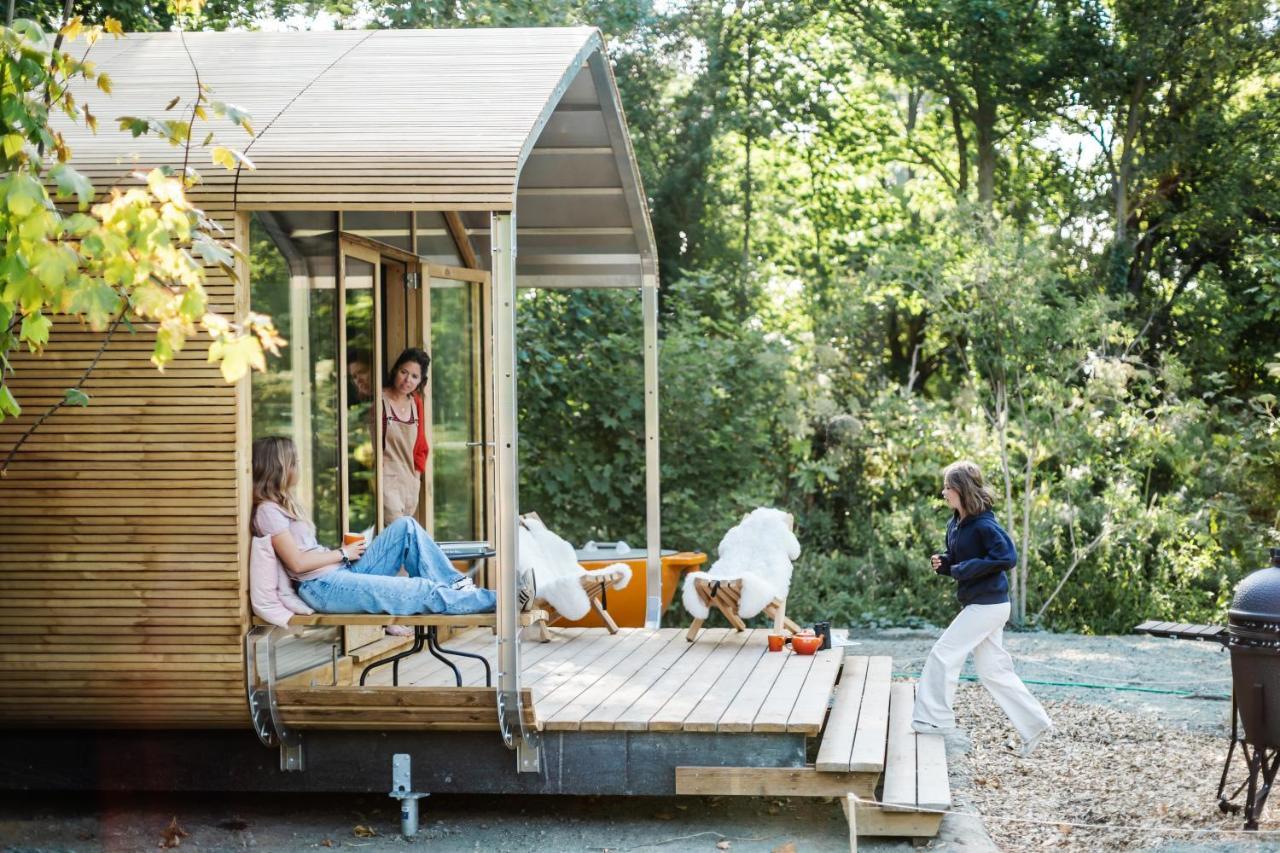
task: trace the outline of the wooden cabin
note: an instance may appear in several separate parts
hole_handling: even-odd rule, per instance
[[[240,147],[257,167],[230,172],[208,165],[192,197],[248,251],[237,283],[211,269],[208,289],[214,309],[231,316],[252,309],[271,314],[290,346],[262,372],[228,386],[195,340],[161,373],[150,364],[150,334],[117,334],[85,386],[92,405],[62,410],[25,445],[0,487],[0,745],[13,760],[0,769],[0,788],[192,788],[384,790],[392,753],[415,754],[422,789],[564,793],[874,793],[881,774],[893,775],[913,831],[933,818],[914,809],[943,801],[936,787],[916,786],[916,768],[937,770],[938,746],[885,751],[911,697],[892,705],[887,659],[848,666],[840,648],[809,657],[765,653],[765,631],[708,630],[692,643],[676,628],[659,629],[656,262],[648,210],[603,41],[594,28],[562,29],[204,33],[137,35],[95,46],[93,58],[116,84],[111,99],[87,97],[99,115],[161,115],[169,98],[196,88],[186,49],[215,97],[247,109],[258,132],[250,141],[229,125],[215,128],[222,142]],[[644,305],[647,470],[646,626],[617,633],[571,628],[543,644],[524,639],[516,589],[516,316],[518,287],[628,288]],[[257,626],[247,601],[251,441],[261,435],[290,434],[301,448],[303,498],[324,542],[382,524],[378,376],[408,344],[430,350],[431,467],[423,479],[419,518],[439,539],[489,542],[497,552],[480,577],[499,592],[498,613],[485,620],[431,626],[457,651],[473,655],[449,671],[443,658],[421,655],[372,672],[365,688],[352,686],[354,669],[383,657],[379,617],[298,619],[298,630]],[[78,377],[102,344],[102,335],[62,321],[42,357],[16,357],[13,389],[26,408],[23,417],[0,424],[0,452]],[[75,164],[104,191],[140,166],[180,165],[182,153],[159,142],[69,129]],[[827,725],[822,768],[810,763],[810,743]]]

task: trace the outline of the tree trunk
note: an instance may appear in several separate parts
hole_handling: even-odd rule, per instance
[[[1146,84],[1145,77],[1139,76],[1129,100],[1126,124],[1123,136],[1121,156],[1114,186],[1115,220],[1115,244],[1117,248],[1122,247],[1127,239],[1128,220],[1130,215],[1128,202],[1132,175],[1135,142],[1140,123],[1141,104]]]
[[[956,141],[958,161],[958,176],[956,194],[958,199],[963,200],[968,195],[969,175],[969,163],[968,140],[963,127],[963,115],[957,99],[953,96],[949,101],[953,130]]]
[[[749,301],[747,297],[751,264],[752,182],[752,161],[754,137],[754,124],[751,110],[754,103],[754,57],[755,51],[754,34],[752,28],[748,27],[746,34],[746,51],[743,87],[745,111],[744,120],[744,143],[745,165],[742,188],[743,196],[743,212],[740,296],[739,302],[740,316],[745,316]]]
[[[996,162],[996,136],[995,127],[997,115],[996,105],[990,94],[979,88],[976,97],[976,107],[974,118],[978,165],[978,201],[985,208],[989,208],[993,205]]]

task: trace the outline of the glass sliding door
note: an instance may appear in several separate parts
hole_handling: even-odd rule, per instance
[[[341,533],[339,506],[340,481],[339,442],[338,320],[336,267],[338,255],[337,216],[331,212],[255,212],[249,217],[250,295],[252,309],[271,315],[289,343],[280,354],[266,354],[267,371],[252,374],[252,437],[291,436],[297,447],[300,467],[296,496],[314,523],[321,542],[336,541]]]
[[[432,483],[435,536],[442,540],[487,540],[487,469],[489,432],[486,417],[485,354],[483,273],[426,265],[430,286],[431,375]],[[465,271],[472,280],[455,277]]]
[[[380,259],[376,252],[342,241],[341,341],[346,375],[342,405],[342,454],[346,467],[342,510],[345,530],[371,534],[381,527],[381,504],[378,485],[381,462],[381,380],[383,369],[380,313]]]

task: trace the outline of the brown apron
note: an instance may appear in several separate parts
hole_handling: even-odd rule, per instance
[[[409,414],[407,420],[401,420],[384,396],[384,436],[383,493],[384,523],[388,524],[403,516],[415,516],[418,505],[422,479],[422,475],[413,468],[413,452],[418,433],[417,408],[412,398],[407,401]]]

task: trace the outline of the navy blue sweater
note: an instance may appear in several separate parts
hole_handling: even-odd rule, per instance
[[[962,519],[955,513],[946,528],[946,552],[941,555],[941,566],[937,573],[952,576],[957,582],[957,596],[961,604],[996,604],[1009,602],[1006,572],[1017,563],[1017,553],[1013,542],[998,522],[991,510]]]

